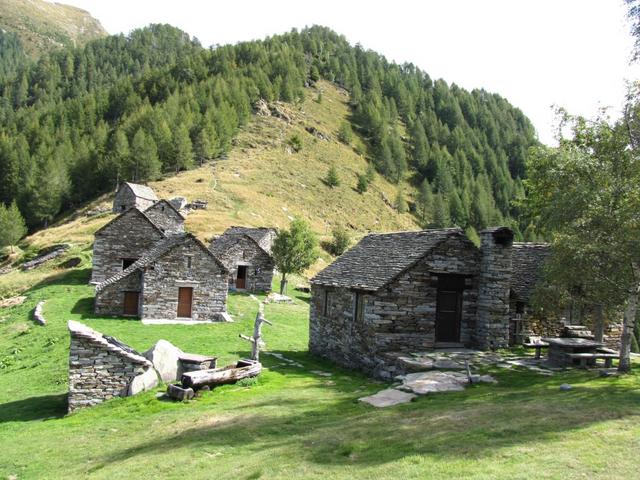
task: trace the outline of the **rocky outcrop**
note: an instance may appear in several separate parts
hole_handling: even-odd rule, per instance
[[[182,370],[180,361],[180,357],[184,352],[180,349],[169,342],[165,340],[161,339],[151,348],[143,353],[142,355],[153,364],[155,370],[163,382],[172,382],[180,379],[182,374]]]

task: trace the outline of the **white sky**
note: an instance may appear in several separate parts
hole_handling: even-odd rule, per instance
[[[352,44],[359,43],[397,62],[412,62],[434,78],[442,78],[467,89],[483,88],[500,94],[522,110],[533,122],[542,141],[552,144],[554,119],[550,105],[564,106],[570,113],[594,116],[602,106],[610,106],[615,117],[620,111],[625,92],[625,79],[640,79],[640,66],[629,67],[630,52],[633,41],[628,32],[622,0],[418,0],[370,1],[324,0],[317,2],[286,0],[237,0],[215,1],[193,0],[57,0],[86,9],[100,21],[109,33],[127,32],[150,23],[169,23],[198,38],[204,46],[257,39],[314,24],[327,26],[346,37]]]

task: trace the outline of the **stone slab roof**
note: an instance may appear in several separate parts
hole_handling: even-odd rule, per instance
[[[157,208],[157,206],[162,205],[163,205],[168,208],[175,212],[182,221],[186,220],[185,219],[184,215],[177,209],[168,201],[164,199],[161,199],[143,211],[146,212],[152,209]]]
[[[127,182],[123,184],[126,185],[131,189],[135,196],[145,199],[150,200],[157,201],[158,199],[154,191],[150,186],[143,185]]]
[[[532,243],[514,242],[512,248],[512,265],[511,294],[517,300],[527,302],[534,288],[541,277],[544,263],[551,253],[550,245],[546,243]]]
[[[163,231],[143,212],[136,208],[131,208],[117,216],[97,230],[94,234],[94,236],[97,235],[112,225],[118,222],[126,216],[131,215],[138,215],[142,219],[150,223],[161,235],[165,235]]]
[[[125,346],[119,342],[109,341],[104,335],[77,321],[69,320],[68,323],[68,327],[71,336],[76,337],[83,338],[100,347],[119,356],[127,359],[134,363],[149,367],[153,366],[151,362],[142,356],[132,352],[133,350]]]
[[[271,252],[260,245],[260,242],[267,236],[274,232],[274,229],[263,227],[256,228],[232,226],[228,229],[220,236],[212,240],[212,241],[208,249],[216,255],[222,255],[237,243],[242,236],[247,238],[257,245],[257,247],[271,257]]]
[[[447,238],[454,236],[464,236],[463,230],[457,228],[427,230],[367,235],[356,245],[337,259],[313,278],[310,283],[327,286],[341,287],[372,291],[376,291],[383,287],[427,254],[435,247]]]
[[[207,249],[205,245],[201,242],[193,235],[189,233],[173,234],[160,241],[150,249],[145,252],[140,258],[126,269],[109,278],[96,286],[96,293],[102,290],[107,286],[117,282],[127,277],[131,274],[142,269],[151,264],[163,256],[175,247],[188,241],[194,241],[208,255],[219,265],[223,272],[228,273],[227,268]]]

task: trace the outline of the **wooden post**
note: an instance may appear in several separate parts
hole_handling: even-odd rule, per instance
[[[259,308],[254,325],[253,337],[249,337],[242,334],[238,335],[243,339],[249,341],[252,345],[251,359],[259,362],[259,354],[261,346],[263,345],[261,332],[262,324],[265,323],[269,325],[273,324],[264,318],[264,308],[262,303],[260,303]]]

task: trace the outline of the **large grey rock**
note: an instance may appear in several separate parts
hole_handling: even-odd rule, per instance
[[[378,408],[391,406],[411,402],[416,396],[416,395],[391,388],[389,389],[383,390],[375,394],[360,398],[359,401],[366,403]]]
[[[157,372],[163,382],[167,383],[180,379],[183,372],[181,367],[180,356],[184,353],[180,349],[169,342],[165,340],[161,339],[151,348],[143,353],[143,356],[152,362],[154,368]]]
[[[431,393],[453,391],[462,391],[468,382],[467,375],[457,372],[428,371],[430,372],[414,373],[406,375],[403,381],[403,385],[398,388],[408,391],[421,395]]]
[[[151,389],[156,387],[159,383],[158,376],[156,372],[153,368],[148,368],[145,372],[135,377],[134,378],[129,386],[128,392],[128,396],[132,396],[137,394]]]
[[[429,370],[434,367],[434,363],[433,359],[426,357],[412,357],[402,356],[398,357],[398,361],[409,370],[420,371]]]

